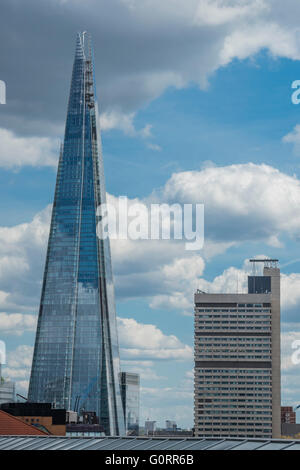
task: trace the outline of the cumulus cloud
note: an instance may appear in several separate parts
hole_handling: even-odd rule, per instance
[[[291,309],[295,308],[299,305],[300,301],[300,273],[283,274],[282,272],[281,277],[282,303],[286,309]]]
[[[266,11],[268,8],[267,3],[263,0],[242,1],[236,2],[230,2],[229,6],[224,0],[203,0],[205,1],[200,1],[196,13],[195,22],[200,25],[204,24],[216,26],[232,22],[236,20],[241,20],[246,17],[251,19]]]
[[[288,332],[282,332],[281,337],[281,367],[283,372],[290,373],[299,373],[300,361],[300,354],[296,351],[300,351],[300,331],[290,331]]]
[[[146,324],[138,323],[135,319],[118,318],[118,328],[120,341],[121,353],[122,357],[129,359],[149,359],[156,360],[165,359],[186,360],[190,360],[193,355],[192,349],[189,345],[184,345],[175,335],[166,335],[158,328],[152,324]]]
[[[201,171],[190,171],[174,173],[167,182],[158,198],[168,202],[195,203],[205,203],[205,227],[206,237],[213,240],[231,241],[263,240],[273,246],[275,238],[280,234],[286,234],[298,238],[300,223],[300,217],[298,208],[300,201],[300,183],[298,179],[281,172],[277,169],[265,164],[259,164],[249,163],[205,168]]]
[[[11,351],[7,353],[7,362],[5,366],[2,371],[3,377],[7,380],[14,381],[16,384],[16,391],[22,394],[27,394],[32,361],[33,351],[33,347],[28,345],[19,345],[16,349]]]
[[[68,88],[71,73],[74,31],[80,30],[83,24],[88,24],[94,40],[96,55],[96,73],[105,126],[116,126],[132,133],[132,117],[139,109],[162,94],[168,87],[183,88],[194,82],[205,87],[211,74],[234,59],[245,59],[266,48],[273,56],[300,59],[299,47],[298,19],[300,8],[298,0],[231,0],[186,0],[183,5],[182,0],[110,0],[93,0],[65,2],[54,0],[46,0],[48,15],[44,15],[45,3],[37,0],[17,1],[12,5],[9,0],[3,0],[0,21],[0,39],[2,44],[10,44],[10,48],[3,48],[1,56],[2,69],[6,74],[2,79],[6,80],[8,93],[7,104],[0,117],[0,126],[33,135],[47,135],[61,132],[66,109]],[[44,33],[55,29],[55,36]],[[23,54],[30,49],[33,54]],[[24,50],[20,46],[24,43]]]
[[[291,132],[285,135],[282,139],[283,142],[285,143],[289,143],[293,145],[293,151],[296,156],[300,156],[300,124],[297,124]]]
[[[172,308],[191,315],[193,294],[197,288],[213,292],[235,292],[238,284],[240,289],[246,285],[246,276],[247,270],[229,267],[212,281],[208,282],[205,277],[205,265],[211,258],[233,246],[239,246],[244,242],[262,241],[273,247],[279,247],[282,242],[281,238],[291,237],[297,240],[300,227],[299,207],[300,203],[300,185],[299,180],[267,165],[255,165],[251,163],[221,167],[206,167],[200,171],[174,173],[161,190],[155,191],[145,200],[131,199],[128,204],[139,203],[146,209],[150,203],[205,203],[205,244],[202,253],[185,251],[184,240],[112,240],[112,258],[118,299],[127,299],[141,297],[148,300],[151,308]],[[35,216],[31,222],[11,227],[0,227],[0,311],[7,313],[34,313],[32,309],[37,310],[49,228],[51,207],[49,207]],[[287,308],[296,308],[299,301],[297,293],[299,280],[297,274],[289,274],[287,278],[282,276],[283,304]],[[117,208],[117,198],[109,196],[108,201]]]
[[[156,151],[160,152],[162,149],[162,147],[157,144],[152,143],[148,143],[147,146],[149,148],[154,151]]]
[[[118,110],[115,109],[102,113],[100,117],[100,122],[102,130],[106,131],[116,129],[123,131],[127,135],[131,137],[138,137],[147,138],[151,137],[151,131],[152,125],[148,124],[144,127],[138,130],[134,124],[135,112],[125,114]]]
[[[27,331],[35,331],[36,327],[36,320],[37,320],[36,316],[28,314],[21,314],[13,313],[9,314],[1,312],[0,315],[0,330],[2,334],[9,334],[20,335]]]
[[[51,206],[49,206],[35,216],[31,222],[25,223],[10,227],[0,227],[0,312],[13,313],[32,313],[33,309],[37,310],[37,305],[40,294],[44,263],[45,263],[46,245],[48,237],[51,211]]]
[[[57,167],[57,163],[59,151],[59,140],[43,137],[21,137],[6,129],[0,128],[0,167],[9,168],[16,168],[22,166],[51,166],[55,168]]]

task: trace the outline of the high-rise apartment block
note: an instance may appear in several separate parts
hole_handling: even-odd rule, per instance
[[[123,435],[125,430],[119,379],[119,352],[109,238],[102,237],[97,230],[100,221],[98,207],[106,202],[106,196],[99,124],[99,116],[95,85],[92,51],[86,33],[78,34],[71,84],[64,140],[59,162],[41,299],[28,397],[31,402],[54,403],[56,407],[80,412],[94,412],[103,426],[107,435]]]
[[[195,295],[195,373],[194,422],[196,436],[234,437],[257,437],[276,438],[280,437],[280,278],[280,271],[277,267],[277,260],[251,260],[255,265],[260,262],[264,263],[263,276],[248,276],[248,293],[225,294],[219,293],[211,294],[198,291]]]

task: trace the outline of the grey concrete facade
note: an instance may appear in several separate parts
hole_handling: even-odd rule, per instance
[[[230,294],[210,294],[199,292],[195,293],[195,383],[194,406],[195,435],[217,437],[245,437],[276,438],[280,437],[280,274],[279,268],[265,267],[263,275],[271,278],[271,291],[264,293]]]

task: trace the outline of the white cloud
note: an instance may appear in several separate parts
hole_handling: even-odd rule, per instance
[[[293,151],[296,156],[300,156],[300,124],[297,124],[291,132],[285,135],[282,139],[283,142],[285,143],[289,143],[293,145]]]
[[[133,319],[118,318],[118,327],[121,352],[122,357],[126,359],[142,360],[147,359],[157,360],[161,359],[190,360],[193,356],[192,348],[188,345],[184,345],[175,335],[166,335],[158,328],[152,324],[142,324]]]
[[[242,28],[238,28],[230,33],[225,39],[219,55],[220,59],[220,65],[226,65],[236,58],[242,60],[254,55],[264,48],[268,49],[274,56],[286,57],[299,60],[299,47],[297,43],[297,38],[295,31],[291,31],[284,29],[279,25],[275,23],[260,22],[257,24],[245,24]]]
[[[24,51],[19,45],[21,40],[32,51],[37,39],[31,23],[17,20],[34,15],[42,31],[54,25],[57,33],[55,38],[41,35],[38,52],[47,50],[47,60],[43,59],[43,71],[36,54],[27,58],[22,69],[22,77],[26,87],[16,87],[19,77],[12,73],[8,78],[11,89],[16,90],[15,107],[12,114],[3,115],[0,125],[29,131],[34,128],[42,132],[58,132],[53,122],[63,118],[65,106],[65,87],[58,88],[55,94],[50,92],[54,83],[68,82],[70,73],[70,31],[75,31],[80,23],[90,24],[98,57],[96,61],[96,76],[101,79],[102,108],[104,112],[104,128],[119,127],[129,134],[138,132],[131,123],[135,113],[170,87],[183,88],[194,82],[205,86],[213,72],[236,58],[241,59],[251,57],[262,49],[267,49],[271,55],[298,60],[300,56],[298,20],[300,9],[298,0],[200,0],[145,0],[110,0],[87,0],[83,2],[64,2],[63,10],[60,2],[51,2],[52,15],[46,18],[39,2],[32,0],[24,4],[17,0],[14,15],[18,27],[6,22],[6,10],[10,8],[9,0],[3,0],[0,32],[3,43],[10,33],[17,39],[11,43],[11,53],[3,56],[2,65],[5,70],[13,70],[12,61],[19,63]],[[38,86],[33,77],[40,76],[43,86]],[[49,90],[47,104],[44,90]]]
[[[108,131],[114,129],[121,130],[125,134],[131,137],[138,137],[147,138],[151,137],[151,133],[152,125],[147,123],[146,126],[138,130],[134,124],[135,114],[134,112],[126,114],[119,110],[114,109],[101,114],[100,119],[101,129],[104,131]]]
[[[198,288],[211,291],[235,292],[238,284],[240,289],[246,282],[245,271],[230,267],[211,282],[205,280],[204,271],[205,265],[204,261],[225,251],[230,247],[249,241],[262,241],[273,247],[281,246],[283,235],[297,238],[300,228],[300,183],[298,179],[267,165],[255,165],[251,163],[221,167],[206,167],[200,171],[174,173],[161,190],[155,192],[144,200],[135,199],[129,200],[129,204],[137,202],[144,204],[145,208],[150,202],[189,203],[205,202],[205,228],[206,238],[203,253],[187,252],[184,248],[184,241],[164,240],[112,240],[112,256],[118,299],[142,297],[149,300],[151,308],[169,308],[180,310],[185,314],[191,315],[193,310],[192,301],[194,291]],[[51,206],[35,216],[31,222],[11,227],[0,227],[0,311],[8,313],[33,313],[37,310],[44,264],[46,245],[49,229]],[[298,274],[289,275],[287,288],[283,288],[284,305],[290,308],[298,304]],[[117,207],[117,198],[109,196],[108,201]],[[282,276],[282,286],[286,285],[285,275]]]
[[[37,305],[40,294],[41,284],[46,251],[46,245],[48,237],[51,211],[51,206],[49,206],[34,216],[31,222],[25,223],[10,227],[0,227],[0,311],[14,314],[27,312],[31,314],[33,309],[37,310]],[[30,315],[22,320],[18,316],[20,322],[29,322]],[[10,322],[13,318],[9,315]]]
[[[20,335],[27,331],[35,331],[37,318],[35,315],[25,314],[12,313],[8,314],[0,311],[0,330],[2,334],[7,334]]]
[[[149,148],[152,150],[156,151],[160,151],[162,150],[161,146],[157,145],[159,144],[148,143],[147,146]]]
[[[283,372],[294,372],[299,373],[300,368],[300,364],[296,364],[293,360],[293,354],[297,351],[295,349],[300,350],[300,331],[290,331],[288,332],[281,332],[281,368]],[[298,348],[293,347],[295,341],[299,342]],[[298,355],[298,361],[299,359],[299,353]]]
[[[0,166],[6,168],[14,168],[22,166],[50,166],[57,167],[57,163],[59,151],[59,140],[42,137],[21,137],[8,130],[0,128]]]
[[[300,273],[283,274],[282,272],[281,277],[281,300],[282,304],[286,309],[290,309],[294,308],[300,304]]]
[[[8,352],[7,357],[7,367],[9,368],[20,369],[27,368],[27,369],[31,367],[33,352],[33,347],[28,345],[19,345],[14,351]]]
[[[300,225],[300,214],[298,209],[300,202],[300,183],[297,178],[288,175],[268,165],[248,163],[217,167],[205,168],[201,171],[190,171],[175,173],[166,183],[159,198],[168,202],[195,203],[205,203],[205,229],[207,238],[231,242],[250,240],[264,240],[274,246],[274,237],[284,233],[293,236],[298,236]]]
[[[195,23],[202,25],[204,24],[209,25],[216,26],[243,19],[244,17],[249,18],[257,16],[267,10],[267,3],[263,0],[259,0],[232,2],[230,6],[229,4],[223,0],[201,0],[199,3],[196,13]]]
[[[267,165],[255,165],[250,163],[221,167],[206,167],[200,171],[174,173],[161,190],[155,192],[144,200],[132,199],[129,203],[140,202],[146,207],[150,202],[189,203],[205,202],[205,227],[206,239],[203,253],[186,252],[183,241],[163,240],[112,240],[112,256],[118,299],[141,297],[148,300],[151,308],[170,308],[181,311],[188,316],[193,312],[193,293],[197,288],[212,292],[233,292],[246,286],[246,270],[230,267],[209,283],[205,278],[205,261],[231,247],[249,241],[262,241],[273,247],[281,246],[281,238],[289,236],[296,239],[300,229],[300,183],[298,179]],[[11,227],[0,227],[0,312],[19,314],[37,312],[49,227],[51,206],[35,216],[31,222]],[[300,300],[298,294],[299,274],[282,275],[282,292],[283,304],[286,309],[296,308]],[[117,198],[109,196],[109,202],[117,206]]]
[[[7,380],[14,381],[16,384],[16,391],[22,394],[27,394],[32,361],[33,351],[33,347],[26,345],[19,345],[15,350],[8,352],[7,357],[7,363],[2,372],[3,377]]]

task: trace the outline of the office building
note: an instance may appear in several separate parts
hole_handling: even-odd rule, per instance
[[[176,430],[177,428],[177,423],[175,421],[167,420],[166,421],[166,430]]]
[[[139,374],[127,372],[121,372],[121,391],[124,413],[125,419],[125,423],[127,434],[132,435],[139,435],[139,417],[140,395],[140,378]]]
[[[248,276],[248,293],[225,294],[219,293],[211,294],[198,291],[195,295],[195,370],[194,423],[196,436],[279,438],[281,433],[280,420],[280,271],[277,267],[277,260],[251,260],[255,268],[258,263],[264,262],[263,276]]]
[[[156,421],[152,421],[149,420],[145,421],[145,433],[146,435],[155,433],[156,427]]]
[[[0,379],[0,405],[4,404],[5,403],[11,402],[15,400],[15,384],[14,382],[6,381]]]
[[[0,406],[4,403],[12,402],[15,401],[15,383],[11,381],[5,380],[1,375],[1,363],[0,365]]]
[[[42,290],[28,397],[31,402],[54,403],[56,407],[75,411],[81,414],[86,411],[95,412],[107,435],[122,435],[125,431],[123,409],[121,399],[119,377],[119,353],[111,260],[109,239],[97,234],[100,218],[96,209],[106,202],[106,196],[100,136],[98,107],[96,97],[92,52],[86,33],[78,34],[68,107],[64,141],[60,155]]]

